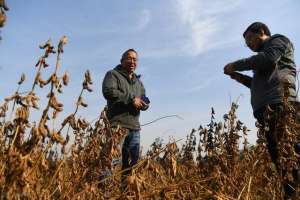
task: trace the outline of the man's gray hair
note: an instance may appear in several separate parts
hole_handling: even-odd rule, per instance
[[[126,50],[122,55],[121,60],[127,56],[129,52],[134,52],[138,55],[137,51],[134,49],[133,48]]]

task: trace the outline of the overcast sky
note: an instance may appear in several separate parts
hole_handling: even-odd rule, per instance
[[[163,116],[177,114],[184,119],[168,118],[142,128],[141,144],[147,148],[156,137],[162,137],[166,142],[171,135],[178,139],[185,138],[192,128],[198,128],[200,124],[207,124],[210,119],[211,106],[215,108],[217,120],[221,120],[223,115],[228,111],[230,102],[239,98],[239,105],[238,116],[252,131],[249,135],[251,143],[255,143],[256,135],[250,102],[249,90],[223,75],[223,67],[226,63],[254,54],[245,47],[242,34],[246,27],[254,21],[261,21],[267,24],[273,34],[280,33],[290,38],[294,44],[296,64],[300,64],[300,24],[297,20],[300,16],[300,0],[276,0],[264,1],[254,0],[250,1],[242,0],[142,0],[136,1],[124,0],[120,1],[114,0],[107,1],[93,0],[78,1],[70,0],[7,0],[10,10],[7,14],[8,19],[7,24],[1,31],[2,41],[0,41],[0,99],[10,95],[15,91],[17,83],[22,72],[26,74],[27,80],[21,90],[25,91],[30,88],[35,72],[34,66],[42,52],[37,46],[50,38],[56,44],[62,35],[66,35],[69,40],[62,58],[60,73],[67,71],[71,74],[71,83],[58,98],[64,104],[64,111],[61,117],[65,116],[74,110],[76,98],[79,94],[84,73],[87,68],[91,71],[94,82],[94,93],[85,93],[84,97],[89,105],[86,109],[82,109],[78,114],[90,120],[96,118],[106,103],[101,92],[102,80],[106,72],[116,66],[119,62],[122,52],[129,48],[135,48],[139,54],[139,65],[136,73],[142,74],[142,78],[152,105],[149,110],[141,114],[141,120],[142,124]],[[49,59],[50,66],[43,73],[44,79],[53,71],[55,55]],[[41,96],[41,101],[45,102],[46,93],[37,88],[36,92]],[[42,113],[34,112],[31,117],[39,117]]]

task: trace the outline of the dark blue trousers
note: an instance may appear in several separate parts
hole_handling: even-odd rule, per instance
[[[130,171],[129,169],[137,163],[139,159],[140,149],[140,131],[138,130],[129,130],[129,132],[127,136],[125,138],[122,147],[122,170],[127,170],[122,174],[127,176]]]

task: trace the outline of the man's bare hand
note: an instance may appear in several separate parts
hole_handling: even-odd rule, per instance
[[[224,70],[224,74],[229,75],[233,74],[235,70],[234,69],[233,63],[227,63],[229,64],[225,65]]]
[[[148,105],[143,101],[142,102],[141,98],[137,97],[135,97],[133,101],[133,105],[134,105],[136,109],[140,110],[144,107]]]

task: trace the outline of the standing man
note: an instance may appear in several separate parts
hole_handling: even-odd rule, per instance
[[[122,170],[128,169],[123,175],[123,179],[129,172],[129,168],[136,164],[138,162],[140,150],[140,127],[139,118],[141,110],[147,110],[150,102],[145,95],[145,89],[139,77],[134,73],[137,67],[138,57],[137,52],[133,49],[129,49],[124,52],[121,58],[121,64],[117,65],[114,69],[107,72],[103,81],[102,90],[104,96],[107,101],[108,110],[107,115],[112,127],[120,126],[128,130],[128,133],[125,138],[122,147]]]
[[[246,44],[253,52],[257,52],[256,55],[227,64],[224,68],[224,73],[233,79],[249,88],[251,92],[251,102],[255,118],[264,126],[264,113],[268,105],[275,113],[271,121],[268,121],[270,130],[266,132],[267,145],[269,153],[273,162],[278,168],[278,163],[277,136],[275,131],[276,125],[279,119],[276,119],[280,111],[282,105],[284,94],[284,86],[288,85],[289,94],[288,99],[294,105],[296,105],[297,99],[296,84],[295,86],[297,72],[294,60],[294,47],[290,40],[285,36],[277,34],[271,35],[269,28],[264,24],[260,22],[255,22],[248,27],[243,34]],[[293,193],[293,189],[286,184],[285,189],[286,195],[289,195]],[[237,72],[240,71],[249,71],[250,69],[253,73],[253,77],[251,77]]]

